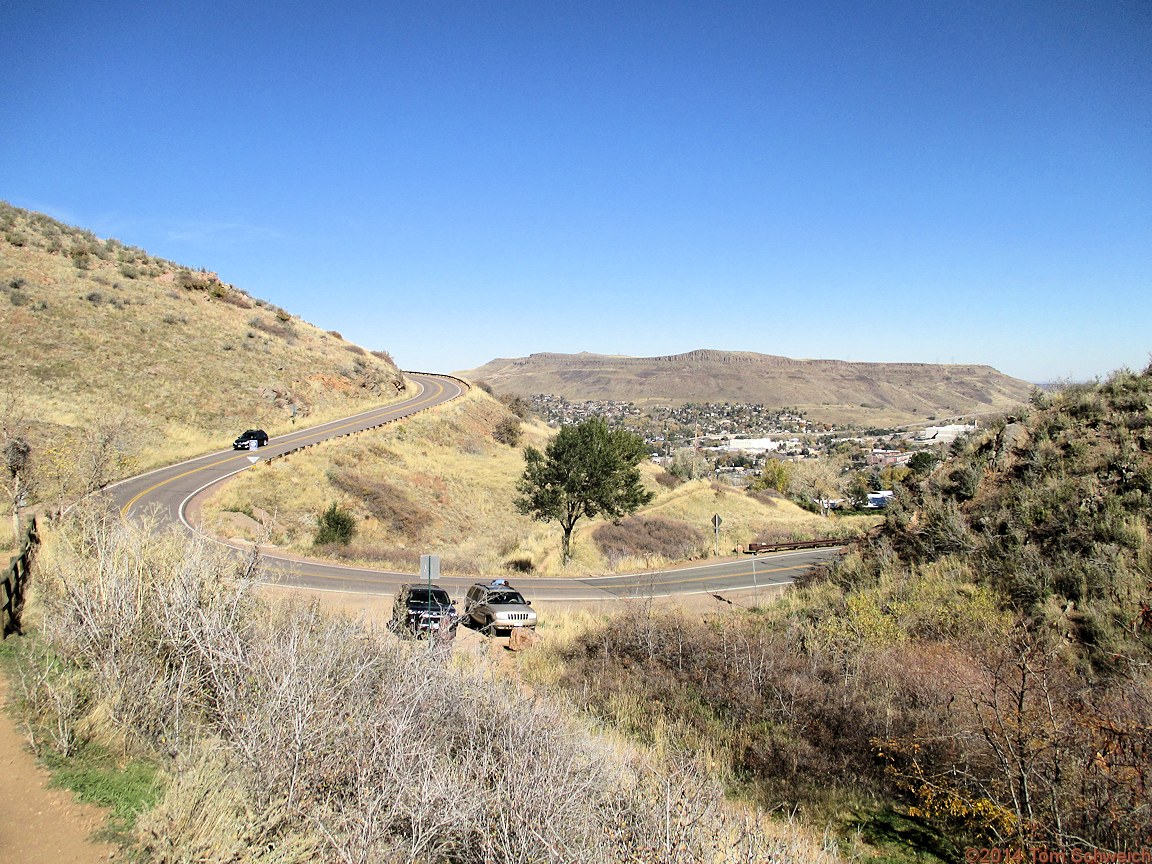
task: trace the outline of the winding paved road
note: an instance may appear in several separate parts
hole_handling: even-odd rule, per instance
[[[255,465],[335,437],[341,437],[381,426],[455,399],[466,391],[467,385],[452,378],[430,374],[406,372],[407,379],[417,386],[417,393],[406,400],[340,420],[279,436],[257,451],[221,451],[164,468],[112,485],[106,490],[126,517],[154,511],[162,525],[179,524],[191,533],[197,531],[186,515],[193,500],[214,484]],[[518,577],[528,592],[542,600],[579,601],[672,596],[678,594],[724,593],[788,584],[815,564],[829,560],[840,552],[835,547],[768,554],[658,572],[586,578],[556,578]],[[269,581],[314,590],[393,594],[399,584],[417,579],[413,574],[368,569],[319,562],[262,549],[261,556]],[[443,576],[437,581],[456,596],[474,579]],[[230,547],[243,551],[243,547],[228,543]]]

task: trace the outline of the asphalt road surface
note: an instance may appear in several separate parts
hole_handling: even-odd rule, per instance
[[[259,463],[329,439],[372,429],[444,403],[462,395],[468,387],[455,379],[430,374],[406,372],[406,378],[416,386],[417,393],[403,401],[333,422],[279,436],[257,451],[220,451],[111,485],[106,491],[126,517],[154,513],[161,527],[174,524],[196,533],[187,515],[191,501],[213,485]],[[559,578],[517,577],[517,583],[539,600],[583,601],[657,597],[753,590],[792,582],[800,574],[840,553],[835,547],[765,554],[655,572],[584,578]],[[392,594],[400,583],[418,581],[418,575],[329,564],[261,549],[261,558],[268,581],[290,586],[326,591]],[[475,579],[441,577],[436,582],[456,596]],[[248,551],[244,546],[225,544],[240,551]]]

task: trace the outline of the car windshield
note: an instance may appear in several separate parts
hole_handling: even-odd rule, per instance
[[[522,596],[517,591],[504,591],[502,592],[490,592],[486,598],[486,602],[492,604],[525,604],[526,602]]]
[[[411,602],[425,604],[429,603],[429,593],[431,594],[432,602],[445,606],[451,605],[450,599],[446,591],[437,588],[431,589],[431,593],[427,588],[414,588],[410,590],[409,598]]]

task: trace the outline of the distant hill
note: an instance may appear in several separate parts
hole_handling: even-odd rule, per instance
[[[45,216],[0,202],[0,408],[6,436],[17,427],[34,442],[33,457],[42,468],[48,458],[77,461],[80,442],[98,427],[114,427],[118,457],[131,450],[135,467],[228,445],[244,428],[263,427],[273,434],[290,429],[295,419],[342,416],[397,397],[404,378],[386,353],[368,351],[220,280],[215,274],[186,267]]]
[[[643,358],[582,353],[573,355],[540,353],[524,358],[496,359],[476,369],[458,373],[472,380],[485,382],[498,392],[517,395],[552,394],[576,401],[603,400],[631,401],[639,404],[661,402],[757,403],[775,407],[796,407],[816,419],[868,423],[903,423],[1007,410],[1027,400],[1034,386],[984,365],[897,363],[861,363],[832,360],[800,360],[748,352],[699,350],[677,355]]]

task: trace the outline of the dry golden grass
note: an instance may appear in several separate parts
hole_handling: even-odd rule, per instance
[[[507,409],[482,391],[474,388],[466,397],[398,424],[308,450],[240,474],[205,501],[202,512],[206,529],[226,537],[271,543],[294,552],[312,554],[317,516],[334,501],[357,517],[357,535],[342,554],[354,562],[409,571],[419,553],[439,554],[445,573],[482,574],[517,569],[517,561],[537,575],[583,575],[663,567],[674,562],[655,556],[608,562],[591,537],[601,520],[580,522],[575,533],[572,562],[565,568],[560,561],[560,530],[554,523],[539,523],[515,510],[516,483],[523,470],[522,451],[497,443],[491,435]],[[723,520],[718,551],[723,556],[767,530],[798,539],[861,532],[876,521],[862,516],[831,520],[809,513],[782,499],[765,503],[735,488],[697,481],[669,490],[655,480],[659,467],[644,465],[646,484],[657,496],[642,512],[684,521],[705,531],[712,551],[712,514],[719,513]],[[541,424],[524,424],[524,443],[542,447],[553,432]],[[388,511],[414,514],[403,531],[379,515],[379,498],[389,498]],[[350,483],[332,483],[332,477],[353,478],[355,487],[376,489],[375,502],[349,495]]]

